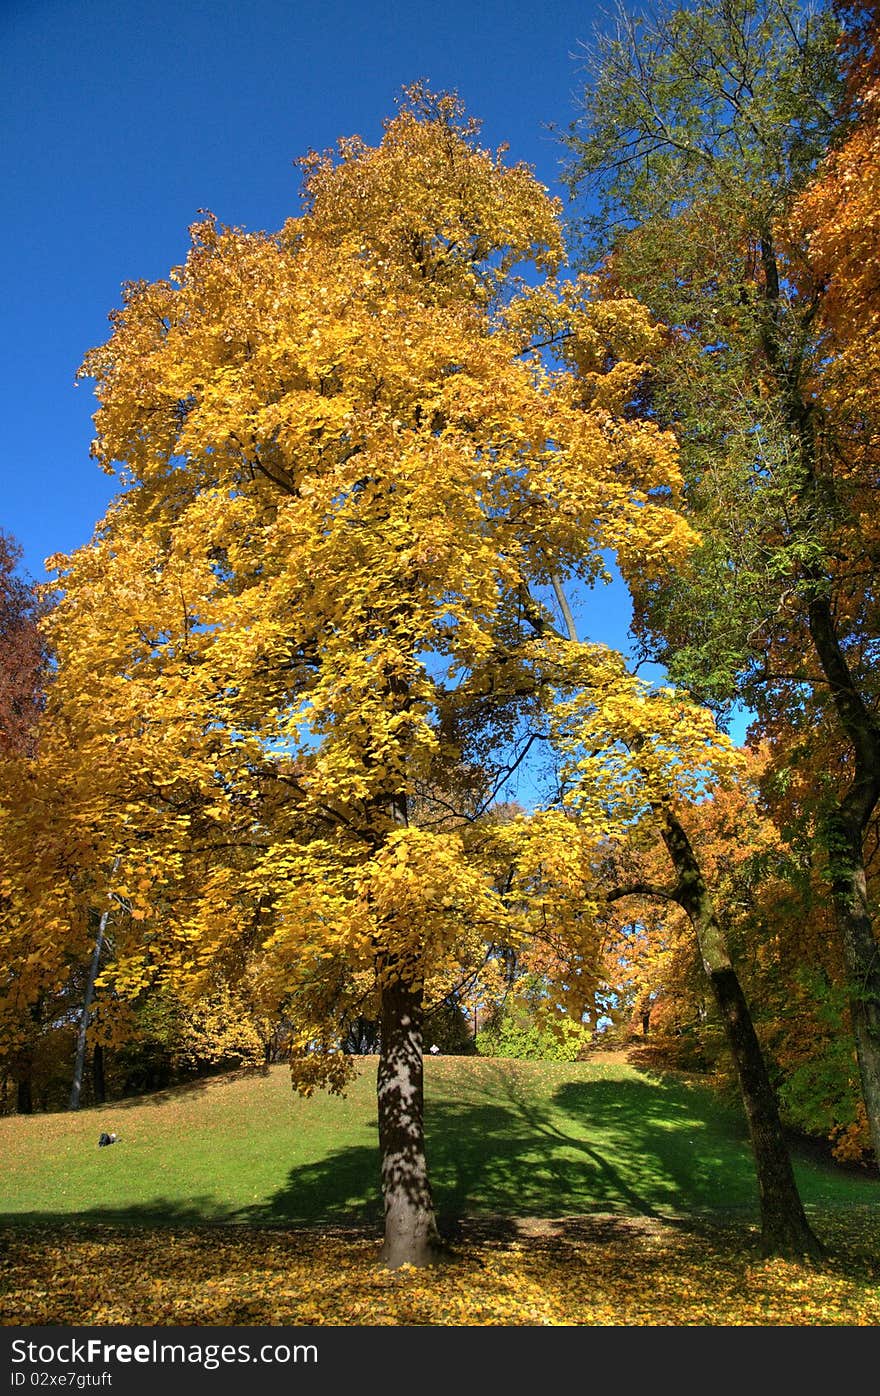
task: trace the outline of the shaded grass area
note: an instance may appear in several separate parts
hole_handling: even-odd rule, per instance
[[[374,1222],[380,1219],[374,1061],[368,1057],[347,1097],[295,1097],[284,1067],[207,1081],[140,1099],[68,1114],[0,1119],[0,1150],[4,1159],[0,1212],[6,1222],[79,1221],[173,1225],[229,1222],[256,1225]],[[754,1213],[756,1196],[753,1168],[740,1113],[723,1107],[710,1091],[672,1076],[650,1074],[628,1066],[443,1058],[426,1062],[428,1152],[438,1213],[447,1227],[463,1217],[491,1214],[554,1217],[599,1211],[658,1218],[734,1208]],[[880,1182],[803,1158],[796,1167],[806,1205],[829,1207],[868,1205],[880,1202]],[[99,1132],[117,1130],[121,1141],[109,1149],[96,1148]]]

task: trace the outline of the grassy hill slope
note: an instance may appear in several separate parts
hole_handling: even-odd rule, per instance
[[[366,1058],[349,1095],[343,1099],[320,1094],[306,1101],[293,1094],[285,1067],[209,1080],[142,1098],[71,1114],[0,1118],[0,1149],[3,1159],[0,1214],[5,1221],[85,1221],[183,1225],[207,1222],[262,1224],[352,1223],[380,1217],[375,1099],[375,1059]],[[668,1076],[651,1076],[624,1064],[526,1062],[442,1057],[426,1061],[428,1151],[438,1213],[448,1219],[489,1214],[553,1217],[597,1212],[666,1217],[718,1209],[755,1207],[754,1174],[740,1114],[724,1108],[708,1090]],[[802,1159],[796,1166],[805,1203],[829,1207],[880,1203],[880,1182]],[[121,1141],[110,1149],[96,1147],[100,1131],[118,1131]]]

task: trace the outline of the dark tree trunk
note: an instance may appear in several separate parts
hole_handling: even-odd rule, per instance
[[[864,1103],[875,1157],[880,1166],[880,948],[875,937],[868,901],[861,831],[838,812],[826,825],[831,864],[832,890],[836,923],[841,939],[850,990],[849,1005]]]
[[[92,1080],[94,1101],[98,1104],[104,1104],[106,1097],[104,1066],[104,1053],[102,1045],[98,1042],[93,1049],[92,1062]]]
[[[823,1248],[809,1226],[797,1187],[775,1095],[747,1002],[729,954],[724,932],[716,917],[712,900],[687,834],[670,808],[661,809],[663,839],[679,878],[675,898],[687,913],[696,935],[701,958],[712,989],[735,1065],[754,1157],[759,1192],[762,1251],[768,1255],[821,1258]]]
[[[31,1082],[29,1074],[20,1077],[17,1083],[17,1110],[20,1115],[29,1115],[33,1113],[33,1100]]]
[[[810,578],[817,590],[809,605],[810,636],[828,683],[840,724],[852,747],[853,773],[850,785],[825,823],[824,831],[830,868],[833,910],[843,952],[849,986],[849,1005],[864,1103],[876,1161],[880,1166],[880,949],[874,931],[868,899],[863,837],[880,799],[880,733],[875,716],[862,699],[839,641],[830,602],[819,578]]]
[[[840,728],[852,751],[852,780],[826,824],[834,914],[849,982],[849,1005],[863,1097],[875,1159],[880,1166],[880,952],[868,906],[865,870],[864,834],[880,800],[880,729],[875,710],[866,700],[848,660],[834,603],[833,582],[827,566],[805,561],[800,571],[808,588],[807,621],[811,642],[825,679]],[[772,236],[768,233],[760,242],[765,275],[765,353],[779,385],[792,437],[798,443],[803,474],[799,493],[806,510],[805,540],[811,543],[822,538],[837,507],[828,475],[819,470],[822,447],[817,427],[815,403],[801,394],[800,360],[795,366],[788,362],[779,335],[780,275]]]
[[[685,830],[668,803],[656,803],[653,808],[659,820],[661,835],[676,873],[676,887],[670,896],[685,910],[693,927],[704,967],[710,982],[734,1059],[749,1130],[758,1181],[763,1251],[767,1254],[821,1258],[822,1247],[810,1228],[799,1196],[773,1090],[745,997],[729,955],[726,938],[716,917],[709,889]],[[563,608],[569,640],[577,644],[577,635],[569,608]],[[540,634],[545,627],[539,619],[532,622]],[[650,894],[653,889],[641,886],[632,890]],[[635,750],[641,744],[637,738],[633,744]]]
[[[798,1191],[773,1089],[747,1003],[733,966],[728,969],[709,972],[709,977],[735,1063],[755,1161],[760,1201],[762,1251],[768,1255],[821,1257],[822,1249],[806,1218]]]
[[[381,1261],[391,1269],[407,1264],[423,1267],[439,1259],[440,1245],[428,1176],[423,1124],[422,990],[386,978],[381,995],[381,1034],[377,1083],[381,1176],[385,1215],[385,1237]]]
[[[643,1037],[647,1038],[649,1034],[650,1022],[650,1010],[642,1011],[641,1018]]]

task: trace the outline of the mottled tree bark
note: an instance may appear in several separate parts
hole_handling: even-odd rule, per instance
[[[391,1269],[407,1264],[423,1267],[439,1259],[440,1240],[436,1225],[426,1160],[423,1121],[422,990],[389,977],[386,967],[381,995],[381,1035],[377,1084],[381,1177],[385,1214],[385,1236],[381,1261]]]

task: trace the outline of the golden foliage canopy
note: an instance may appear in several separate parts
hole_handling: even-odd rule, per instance
[[[136,995],[158,970],[198,987],[220,968],[250,976],[254,1002],[277,1005],[298,994],[306,1043],[359,1002],[377,972],[419,981],[480,960],[487,942],[526,933],[552,879],[534,874],[534,847],[554,869],[556,913],[573,904],[572,880],[602,827],[585,829],[586,846],[565,852],[572,821],[519,819],[483,838],[462,827],[415,828],[406,813],[416,791],[440,787],[463,761],[467,706],[493,697],[533,705],[584,685],[585,665],[600,668],[578,739],[617,731],[644,698],[616,660],[593,649],[559,657],[557,642],[524,623],[534,595],[557,576],[596,580],[611,549],[626,575],[649,574],[681,558],[694,540],[673,504],[680,483],[672,437],[622,411],[658,340],[645,311],[630,299],[592,300],[592,283],[559,277],[564,256],[559,207],[528,170],[482,148],[457,99],[413,89],[375,148],[354,137],[304,161],[304,209],[277,233],[250,233],[201,218],[185,262],[161,282],[129,284],[107,343],[88,354],[81,371],[97,383],[95,458],[122,486],[89,546],[57,562],[59,580],[48,632],[59,664],[47,714],[85,773],[89,799],[68,801],[66,819],[101,831],[89,891],[100,898],[113,861],[137,936],[112,970],[117,990]],[[671,747],[707,735],[679,710]],[[499,860],[522,870],[516,896],[499,892]],[[62,751],[43,751],[48,782]],[[661,740],[646,767],[659,770]]]

